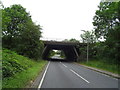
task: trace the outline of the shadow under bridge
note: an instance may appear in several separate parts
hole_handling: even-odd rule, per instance
[[[43,52],[42,57],[44,60],[54,60],[54,59],[49,57],[49,54],[51,50],[60,50],[64,52],[66,59],[65,57],[64,61],[77,61],[80,54],[79,49],[79,47],[83,44],[72,42],[65,42],[51,41],[43,41],[44,43],[44,48]],[[60,58],[59,60],[61,60]]]

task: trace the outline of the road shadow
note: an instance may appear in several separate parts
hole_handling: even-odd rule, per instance
[[[66,59],[57,59],[49,58],[48,61],[59,62],[75,62],[73,61],[68,60]]]

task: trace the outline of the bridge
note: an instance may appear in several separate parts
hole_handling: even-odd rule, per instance
[[[68,61],[78,61],[78,59],[80,55],[80,53],[79,48],[87,45],[83,43],[71,42],[57,41],[43,41],[44,45],[44,50],[43,51],[42,58],[46,60],[52,60],[52,58],[47,57],[49,56],[49,52],[52,50],[62,50],[64,53],[66,57],[65,60]]]

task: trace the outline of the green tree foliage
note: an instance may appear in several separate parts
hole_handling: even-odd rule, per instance
[[[99,49],[99,46],[102,47],[102,48],[98,50],[99,54],[100,52],[102,57],[104,53],[104,57],[109,58],[110,61],[111,59],[115,62],[118,62],[118,60],[120,57],[119,58],[120,52],[118,51],[120,48],[120,1],[118,2],[101,2],[99,6],[99,10],[96,11],[96,15],[94,16],[94,20],[93,24],[95,27],[95,33],[98,38],[104,37],[105,41],[103,45],[103,43],[100,45],[99,43],[98,47]]]
[[[28,57],[36,59],[40,58],[43,46],[43,43],[39,40],[41,36],[41,32],[40,30],[42,29],[40,25],[36,25],[32,20],[30,14],[27,12],[25,11],[27,10],[20,5],[13,5],[10,7],[4,8],[2,11],[2,17],[3,19],[2,24],[2,28],[3,32],[2,30],[3,36],[2,35],[3,43],[3,47],[13,50],[17,52],[22,55],[28,56]]]
[[[107,38],[107,36],[108,38],[110,34],[115,34],[111,36],[118,35],[116,36],[120,36],[115,32],[118,32],[118,29],[120,25],[120,2],[101,2],[99,6],[99,10],[96,11],[96,14],[93,19],[94,19],[93,25],[95,26],[95,32],[98,38],[103,36],[106,40]],[[117,37],[116,39],[118,39]]]
[[[68,41],[73,42],[79,43],[79,40],[77,40],[73,38],[72,38]]]
[[[61,58],[65,59],[66,57],[66,56],[63,50],[61,50],[60,55]]]
[[[75,39],[76,38],[73,38],[69,39],[64,39],[63,42],[72,42],[79,43],[79,40]]]
[[[68,39],[64,39],[63,42],[69,42],[69,40]]]
[[[50,50],[48,56],[48,58],[50,58],[56,54],[54,50]]]
[[[94,46],[97,41],[97,39],[95,35],[94,31],[84,31],[84,33],[80,35],[81,38],[83,43],[87,43],[85,44],[88,45],[89,49],[88,48],[89,54],[89,58],[93,58],[95,56],[96,52],[96,48]],[[81,53],[85,56],[83,57],[86,57],[87,51],[87,46],[83,46],[85,47],[80,48]]]
[[[95,35],[94,31],[84,31],[84,33],[80,35],[81,39],[82,39],[83,43],[94,43],[98,40],[97,39]]]

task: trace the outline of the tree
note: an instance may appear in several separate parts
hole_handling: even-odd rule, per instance
[[[40,57],[42,52],[41,51],[43,48],[43,43],[39,40],[41,36],[41,32],[38,30],[42,30],[41,29],[39,25],[36,25],[32,22],[27,22],[25,27],[23,28],[25,29],[24,32],[22,30],[21,35],[19,38],[19,41],[16,42],[19,43],[17,47],[17,52],[18,52],[23,55],[28,56],[28,57],[38,59],[36,58]]]
[[[61,49],[60,57],[64,59],[66,59],[66,56],[64,51],[62,50]]]
[[[79,41],[73,38],[72,38],[68,41],[73,42],[79,43]]]
[[[68,39],[64,39],[63,42],[69,42],[69,40]]]
[[[79,43],[79,40],[75,39],[76,38],[73,38],[69,39],[64,39],[63,42],[74,42]]]
[[[41,31],[40,30],[42,29],[40,25],[36,25],[32,20],[30,14],[25,11],[27,10],[20,5],[13,5],[10,7],[4,8],[2,11],[3,15],[2,13],[3,23],[2,21],[3,28],[3,32],[2,30],[3,35],[2,37],[3,43],[2,43],[4,48],[7,48],[15,51],[22,55],[28,56],[28,57],[36,59],[40,58],[43,47],[43,43],[40,40],[41,35]]]
[[[48,55],[48,59],[49,58],[53,57],[56,53],[54,50],[50,50]]]
[[[98,38],[104,37],[105,39],[104,43],[102,47],[104,47],[103,51],[105,55],[103,56],[107,58],[108,58],[112,61],[113,60],[115,62],[119,62],[118,60],[120,57],[119,58],[120,52],[118,51],[120,47],[120,1],[118,2],[101,2],[99,6],[99,10],[96,11],[96,14],[93,19],[94,20],[93,24],[95,27],[95,33]]]
[[[108,38],[106,37],[110,37],[109,36],[113,31],[118,37],[118,35],[119,34],[115,33],[117,29],[116,29],[120,24],[120,2],[101,2],[99,6],[99,10],[96,11],[96,14],[93,19],[94,20],[93,24],[95,27],[95,32],[98,38],[102,37],[102,36],[106,39]],[[114,36],[113,34],[112,36]]]
[[[80,48],[81,53],[85,55],[87,55],[87,60],[88,62],[88,57],[91,58],[93,58],[96,52],[95,48],[94,47],[95,42],[96,44],[97,39],[95,35],[94,31],[89,31],[81,30],[85,32],[79,36],[82,38],[83,43],[86,43],[87,45],[87,47]],[[90,52],[90,53],[89,54],[89,52]]]
[[[94,31],[88,31],[82,30],[85,32],[79,36],[82,38],[83,43],[94,43],[98,40],[97,39],[95,35]]]
[[[25,8],[24,8],[20,5],[13,5],[13,6],[5,8],[2,10],[2,19],[3,19],[2,23],[2,27],[3,41],[3,46],[5,45],[9,45],[8,49],[9,48],[15,48],[16,46],[16,42],[15,44],[16,40],[20,37],[22,31],[24,31],[24,29],[23,29],[26,23],[26,22],[31,21],[31,19],[29,13],[26,12]]]

